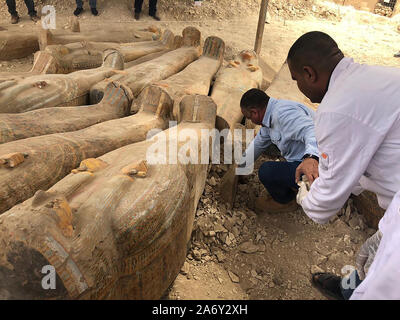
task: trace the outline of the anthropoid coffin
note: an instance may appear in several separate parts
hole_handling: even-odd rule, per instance
[[[28,31],[12,26],[5,26],[0,28],[0,61],[10,60],[23,58],[28,56],[39,50],[38,36],[36,31]]]
[[[181,101],[182,123],[158,134],[149,140],[129,145],[106,154],[100,158],[87,160],[81,166],[91,162],[96,170],[83,169],[70,174],[47,191],[39,191],[31,198],[0,216],[0,291],[7,299],[159,299],[174,280],[185,260],[196,208],[205,185],[208,164],[200,164],[195,160],[211,146],[213,140],[210,135],[206,140],[189,138],[200,135],[202,131],[214,128],[217,107],[209,96],[187,96]],[[46,265],[55,268],[55,290],[43,290],[41,269]],[[167,150],[179,150],[176,154],[176,161],[153,163],[158,146]],[[185,161],[189,149],[191,161]],[[160,158],[167,154],[160,152]]]
[[[203,52],[200,58],[191,63],[184,69],[178,73],[164,80],[155,82],[154,85],[164,89],[174,101],[174,119],[180,123],[180,113],[179,108],[181,99],[186,95],[196,94],[205,95],[209,93],[211,83],[215,75],[221,66],[225,50],[225,44],[222,39],[212,36],[206,39],[204,43]]]
[[[182,70],[189,64],[198,58],[201,53],[200,47],[201,39],[201,35],[199,30],[193,27],[188,27],[183,30],[183,46],[173,51],[170,51],[157,58],[140,64],[127,69],[123,72],[110,78],[111,81],[117,81],[124,84],[130,88],[135,97],[147,86],[156,81],[162,80],[167,78]],[[102,81],[92,87],[90,94],[90,100],[92,104],[97,103],[102,99],[108,80],[106,81]]]
[[[123,56],[116,50],[108,50],[104,52],[103,66],[99,68],[79,71],[66,75],[59,74],[37,75],[21,79],[8,80],[0,83],[0,113],[17,113],[52,107],[76,106],[89,104],[89,92],[91,87],[95,84],[105,79],[114,75],[124,67]]]
[[[157,28],[151,27],[145,29],[141,29],[127,25],[126,26],[115,28],[100,26],[85,27],[88,29],[81,32],[73,32],[62,30],[57,30],[41,29],[38,34],[39,48],[43,51],[48,45],[61,44],[65,45],[65,44],[81,42],[107,42],[126,43],[158,40],[161,35],[161,30]]]
[[[168,126],[173,103],[167,94],[160,90],[157,92],[153,90],[151,95],[141,97],[142,104],[139,112],[132,116],[107,121],[76,131],[39,136],[0,144],[0,213],[25,200],[34,195],[37,190],[46,190],[64,177],[79,165],[84,159],[98,157],[113,150],[132,143],[145,140],[149,131],[153,129],[166,129]],[[97,166],[89,161],[85,166],[90,169]]]
[[[105,96],[99,104],[73,107],[57,107],[40,109],[28,112],[10,114],[4,113],[0,114],[0,144],[17,140],[38,136],[56,133],[75,131],[109,120],[119,118],[130,115],[131,106],[133,97],[129,89],[118,83],[110,82],[106,89]]]
[[[41,74],[53,74],[57,73],[55,59],[47,53],[38,51],[34,55],[34,62],[32,67],[30,71],[24,72],[0,72],[0,84],[6,81],[17,80],[21,80],[28,77]]]
[[[217,116],[216,127],[220,130],[231,128],[237,123],[241,123],[243,116],[240,106],[240,101],[243,94],[247,91],[253,88],[260,88],[263,76],[261,68],[258,65],[258,56],[253,50],[244,50],[228,63],[228,65],[218,73],[214,83],[211,96],[217,105]]]
[[[102,42],[80,42],[61,45],[48,45],[42,52],[53,56],[56,72],[53,73],[65,74],[85,69],[90,69],[102,66],[103,58],[102,58],[104,50],[117,49],[123,55],[125,63],[132,61],[144,56],[162,51],[165,52],[174,48],[174,36],[172,32],[166,29],[159,40],[128,43]]]

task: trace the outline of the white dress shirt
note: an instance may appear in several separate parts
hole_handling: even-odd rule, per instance
[[[400,68],[395,68],[364,65],[353,62],[351,58],[343,58],[332,73],[327,92],[316,112],[315,125],[316,136],[320,153],[319,176],[314,182],[307,196],[302,202],[302,206],[306,214],[317,223],[325,223],[340,210],[352,192],[361,192],[360,186],[377,194],[379,205],[386,210],[394,195],[400,188]]]

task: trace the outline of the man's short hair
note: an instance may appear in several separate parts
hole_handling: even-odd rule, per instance
[[[289,51],[287,59],[295,69],[300,70],[304,65],[308,65],[316,67],[320,67],[329,64],[331,58],[339,53],[343,55],[336,42],[328,34],[318,31],[313,31],[304,34],[293,44]]]
[[[241,108],[247,109],[251,108],[262,109],[266,107],[267,107],[270,98],[264,91],[257,89],[254,88],[249,90],[245,93],[243,95],[241,99],[240,104]]]

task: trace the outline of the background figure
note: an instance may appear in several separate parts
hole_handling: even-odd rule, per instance
[[[11,15],[11,24],[15,24],[19,22],[19,16],[17,11],[16,10],[16,4],[15,0],[6,0],[6,3],[8,7],[8,11]],[[32,0],[24,0],[30,16],[32,21],[37,22],[39,19],[35,10],[34,5],[34,1]]]
[[[76,0],[76,3],[77,7],[75,11],[74,10],[74,15],[76,16],[80,15],[83,11],[83,0]],[[96,8],[96,0],[89,0],[89,5],[91,9],[91,11],[94,16],[97,16],[98,14],[98,12]]]
[[[157,0],[149,0],[149,16],[153,17],[155,20],[159,21],[160,19],[160,17],[156,15],[157,8],[156,10],[157,2]],[[134,15],[136,20],[139,20],[141,11],[142,10],[143,0],[135,0],[135,4],[134,5],[135,9],[135,13]]]

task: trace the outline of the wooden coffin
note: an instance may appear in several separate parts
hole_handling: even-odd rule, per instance
[[[244,93],[252,88],[260,88],[263,80],[263,75],[261,69],[258,64],[258,56],[253,50],[244,50],[228,63],[227,67],[219,72],[214,83],[211,96],[217,105],[217,111],[216,128],[221,131],[225,129],[235,130],[239,129],[243,131],[244,137],[243,141],[245,141],[245,129],[240,124],[243,117],[240,106],[240,101]],[[227,172],[221,180],[220,188],[220,193],[223,200],[231,207],[233,207],[237,189],[238,177],[236,174],[236,167],[234,163],[229,167]],[[242,142],[237,146],[242,149]],[[234,149],[231,157],[234,159]],[[240,150],[241,155],[243,150]]]
[[[119,83],[110,82],[106,90],[105,96],[99,104],[86,106],[72,107],[61,107],[40,109],[24,113],[10,114],[0,114],[0,144],[8,142],[32,137],[57,133],[75,131],[106,121],[130,115],[131,106],[133,98],[129,90]]]
[[[73,169],[77,167],[82,160],[99,156],[125,145],[144,140],[150,130],[155,128],[164,129],[168,126],[169,115],[172,108],[172,102],[168,95],[160,90],[156,93],[153,89],[151,96],[142,97],[143,104],[140,111],[135,115],[128,117],[103,122],[81,130],[70,132],[40,136],[6,143],[0,145],[0,214],[14,205],[29,198],[39,189],[46,190],[68,174]]]
[[[126,43],[148,41],[158,40],[161,35],[160,30],[152,27],[143,30],[139,30],[137,27],[127,26],[116,28],[105,28],[102,26],[94,26],[86,31],[80,32],[71,32],[63,30],[62,31],[58,30],[51,31],[47,29],[40,29],[38,38],[40,51],[43,51],[48,45],[61,44],[65,45],[65,44],[81,42],[107,42]]]
[[[141,57],[129,62],[125,62],[124,69],[128,69],[129,68],[137,65],[154,59],[159,57],[168,52],[179,48],[182,47],[183,43],[183,37],[177,34],[174,38],[174,44],[172,48],[168,47],[167,49],[153,53],[148,54],[142,57]]]
[[[23,30],[20,28],[14,28],[11,26],[7,26],[0,28],[0,61],[7,60],[17,59],[26,57],[39,50],[39,46],[37,33],[30,31]]]
[[[207,174],[207,164],[183,164],[179,161],[175,164],[146,164],[147,154],[157,140],[165,141],[167,149],[176,144],[180,151],[183,145],[192,149],[194,157],[199,157],[209,145],[200,143],[201,139],[176,142],[176,137],[186,130],[200,137],[201,130],[214,128],[216,107],[211,98],[206,96],[186,96],[181,103],[183,118],[179,125],[160,133],[151,140],[130,145],[113,151],[97,159],[89,160],[97,164],[97,170],[91,172],[83,170],[69,175],[46,192],[38,191],[35,196],[0,216],[0,292],[9,299],[159,299],[174,280],[185,260],[196,208],[204,188]],[[57,274],[56,290],[43,290],[41,284],[43,276],[40,271],[46,265],[53,265]]]
[[[307,97],[303,95],[301,91],[298,89],[296,81],[292,79],[289,68],[286,61],[282,66],[280,70],[273,80],[271,84],[266,91],[269,96],[278,99],[282,99],[294,101],[298,102],[308,107],[309,107],[315,111],[318,105],[311,102]]]
[[[374,229],[378,229],[378,225],[380,220],[383,216],[385,212],[385,210],[379,206],[376,194],[372,192],[368,191],[363,191],[360,195],[356,196],[353,195],[352,197],[354,205],[357,209],[358,213],[362,214],[365,218],[366,223],[369,227]]]
[[[104,52],[104,61],[102,67],[94,69],[78,71],[67,75],[61,75],[55,74],[31,76],[23,79],[15,79],[4,81],[0,83],[0,113],[19,113],[43,108],[69,106],[75,106],[89,104],[88,98],[89,91],[92,86],[106,78],[110,77],[123,68],[123,56],[116,50],[108,50]]]
[[[228,66],[219,72],[214,83],[211,96],[217,105],[217,116],[216,127],[220,130],[231,128],[237,123],[241,122],[243,117],[240,106],[240,101],[243,94],[247,91],[253,88],[260,88],[263,78],[261,69],[258,65],[258,58],[256,53],[251,50],[244,50],[235,59],[229,62]]]
[[[184,69],[180,72],[164,80],[155,82],[154,85],[163,88],[170,96],[174,101],[174,105],[173,118],[179,122],[180,122],[180,113],[179,108],[181,99],[186,95],[198,94],[202,95],[206,95],[209,93],[211,82],[219,69],[222,63],[225,50],[225,43],[218,37],[211,36],[205,40],[202,55],[199,59],[191,63]]]
[[[151,54],[162,51],[166,52],[173,49],[174,45],[174,36],[172,32],[166,29],[159,40],[128,43],[102,42],[84,42],[72,43],[64,45],[50,45],[45,48],[44,52],[48,53],[54,58],[56,65],[56,73],[63,74],[85,69],[90,69],[98,67],[102,65],[103,60],[102,56],[104,51],[110,49],[117,49],[123,55],[125,63],[129,62],[149,54]]]
[[[193,27],[188,27],[183,30],[183,46],[180,48],[166,53],[159,57],[132,67],[119,74],[112,77],[108,80],[97,83],[99,84],[94,85],[90,92],[90,100],[92,104],[97,103],[102,99],[106,85],[107,87],[107,81],[117,81],[124,84],[130,88],[135,97],[139,94],[142,89],[154,82],[167,78],[180,71],[199,57],[201,52],[200,49],[201,35],[199,30]]]
[[[21,80],[31,76],[42,74],[53,74],[57,73],[56,65],[56,61],[52,56],[47,53],[38,51],[34,56],[34,62],[32,67],[30,71],[26,72],[0,72],[0,83],[7,81],[14,80]]]

